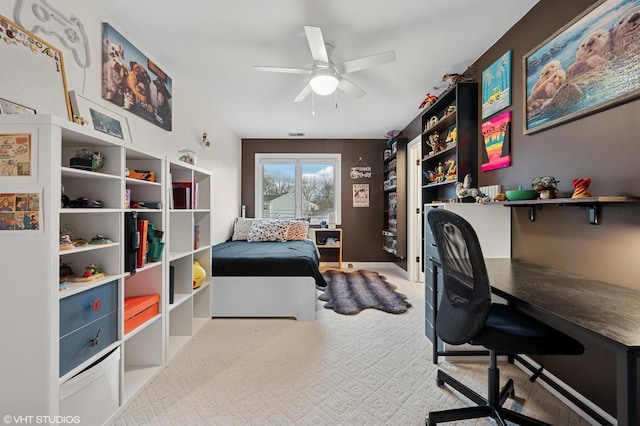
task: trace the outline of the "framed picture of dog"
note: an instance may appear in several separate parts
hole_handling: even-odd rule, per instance
[[[123,116],[112,111],[78,94],[73,91],[69,91],[69,97],[71,102],[74,119],[75,122],[86,125],[96,131],[109,135],[127,142],[132,142],[127,119]]]
[[[107,100],[159,126],[168,131],[172,131],[172,79],[151,60],[144,55],[108,23],[103,23],[102,34],[102,97]]]
[[[631,100],[640,94],[640,62],[636,59],[640,53],[640,28],[637,17],[640,12],[640,0],[601,0],[523,57],[525,97],[523,128],[525,134],[540,131]]]

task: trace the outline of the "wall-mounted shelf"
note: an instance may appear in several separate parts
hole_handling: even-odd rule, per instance
[[[589,209],[589,223],[593,225],[599,224],[599,205],[607,203],[625,203],[640,202],[640,197],[616,196],[598,196],[600,197],[576,198],[537,199],[531,200],[506,201],[502,204],[509,207],[527,207],[529,210],[529,221],[535,221],[535,207],[541,208],[545,205],[576,206]]]

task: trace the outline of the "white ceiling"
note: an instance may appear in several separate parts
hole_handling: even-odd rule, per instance
[[[427,92],[439,95],[444,73],[462,72],[479,57],[536,4],[536,0],[251,0],[94,0],[114,21],[113,26],[141,51],[158,64],[173,80],[173,85],[186,89],[198,96],[241,138],[287,138],[289,132],[303,132],[305,138],[383,138],[388,131],[404,129],[422,110],[417,109]],[[311,95],[300,104],[292,101],[307,82],[308,76],[256,71],[251,65],[309,68],[312,61],[304,30],[304,25],[321,27],[326,42],[334,46],[333,58],[335,63],[395,49],[397,61],[348,74],[348,79],[366,91],[367,95],[360,100],[338,91],[338,107],[334,109],[334,96],[315,97],[315,116],[312,116]]]

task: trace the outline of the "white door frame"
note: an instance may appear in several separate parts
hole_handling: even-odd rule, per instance
[[[419,282],[424,282],[424,272],[422,268],[422,263],[415,260],[422,255],[422,214],[421,197],[422,169],[421,165],[422,153],[422,137],[419,135],[407,145],[407,222],[407,247],[408,245],[407,266],[408,276],[410,281]]]

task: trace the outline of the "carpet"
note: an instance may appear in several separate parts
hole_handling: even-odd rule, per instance
[[[406,295],[396,292],[396,286],[386,281],[385,277],[375,272],[364,270],[345,272],[337,270],[326,270],[322,274],[327,284],[324,292],[319,296],[319,300],[327,302],[324,307],[341,314],[350,315],[356,314],[364,309],[371,308],[394,314],[404,313],[412,305],[404,299],[408,299]]]

